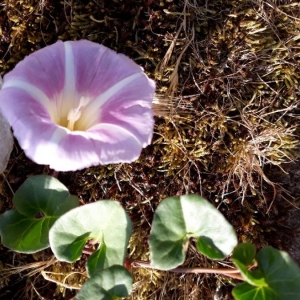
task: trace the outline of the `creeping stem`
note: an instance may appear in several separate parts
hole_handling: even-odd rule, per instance
[[[175,268],[167,271],[170,271],[168,272],[183,273],[193,273],[197,274],[204,273],[211,273],[223,275],[236,279],[244,281],[243,277],[241,275],[239,270],[234,268],[190,268],[178,267],[180,268]],[[136,268],[138,267],[149,268],[153,268],[148,261],[132,260],[127,259],[130,263],[131,266]],[[250,268],[254,267],[255,266],[251,266]]]

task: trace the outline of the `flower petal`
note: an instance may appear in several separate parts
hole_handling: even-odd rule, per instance
[[[127,109],[136,107],[137,111],[139,111],[139,107],[144,107],[144,111],[148,111],[146,122],[152,120],[152,128],[153,126],[153,120],[152,101],[155,88],[155,83],[151,80],[143,73],[138,73],[126,78],[126,83],[126,85],[121,84],[121,88],[116,84],[101,94],[90,103],[85,110],[85,113],[81,121],[90,125],[86,127],[89,127],[98,122],[106,122],[106,117],[114,112],[120,112]],[[90,118],[92,114],[98,110],[98,114],[94,113],[94,118]],[[127,79],[134,79],[128,82]]]
[[[137,159],[141,152],[141,146],[134,136],[124,133],[123,129],[112,125],[108,127],[104,125],[100,128],[95,129],[91,132],[78,134],[74,133],[68,135],[61,141],[59,146],[57,149],[56,157],[60,157],[61,163],[56,158],[50,166],[56,170],[67,171],[80,169],[94,165],[127,162],[131,162]],[[69,148],[69,151],[64,150]]]
[[[29,116],[33,116],[38,122],[43,122],[43,120],[47,120],[51,122],[47,108],[41,104],[41,102],[36,100],[36,99],[25,91],[21,89],[13,87],[8,87],[1,90],[0,95],[0,107],[3,114],[13,128],[14,130],[15,123],[21,120],[25,117]],[[25,128],[29,130],[25,122],[24,124]],[[30,128],[30,131],[35,129],[34,128]]]
[[[118,54],[114,51],[104,46],[86,40],[74,41],[65,42],[71,45],[75,61],[76,85],[78,92],[92,97],[96,97],[104,92],[122,80],[134,74],[142,72],[142,68],[123,54]]]
[[[155,89],[155,83],[144,74],[142,68],[125,56],[93,42],[83,40],[74,42],[58,42],[30,55],[17,65],[15,69],[5,76],[3,88],[0,92],[0,107],[4,115],[12,126],[16,137],[28,157],[40,164],[48,164],[57,171],[73,171],[94,165],[124,162],[131,162],[139,157],[142,149],[151,142],[154,122],[152,108],[152,100]]]
[[[60,41],[48,47],[46,47],[31,54],[22,61],[17,64],[13,71],[4,76],[4,82],[3,87],[4,89],[9,82],[12,87],[12,82],[16,81],[15,87],[18,88],[18,82],[21,81],[26,82],[39,89],[46,94],[49,99],[53,99],[55,95],[61,92],[65,83],[65,62],[64,43]]]
[[[39,124],[34,136],[23,126],[23,122],[29,123],[33,126],[37,126],[36,121],[32,115],[21,122],[17,122],[15,126],[17,134],[16,138],[20,139],[18,135],[22,135],[21,146],[24,150],[29,158],[40,164],[49,164],[50,167],[58,171],[73,171],[94,165],[115,163],[124,162],[131,162],[139,157],[141,150],[141,146],[135,137],[127,133],[124,129],[111,125],[103,125],[93,131],[88,133],[82,132],[70,132],[66,129],[47,124]]]
[[[25,152],[28,157],[34,161],[39,164],[49,164],[52,160],[57,159],[56,155],[56,150],[60,141],[67,135],[67,130],[62,127],[58,127],[54,124],[49,122],[42,122],[33,115],[29,115],[24,117],[16,122],[15,123],[13,128],[14,130],[14,134],[18,140],[21,147]],[[28,126],[36,129],[34,130],[28,130]]]
[[[154,123],[152,111],[141,106],[135,106],[131,107],[117,111],[112,110],[103,115],[101,119],[101,124],[112,124],[125,129],[129,132],[136,137],[140,144],[144,147],[151,142]],[[93,130],[93,127],[90,129]]]

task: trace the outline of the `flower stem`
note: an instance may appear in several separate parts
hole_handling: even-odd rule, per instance
[[[234,268],[184,268],[178,267],[180,268],[175,268],[167,271],[170,271],[168,272],[181,273],[193,273],[197,274],[204,273],[211,273],[223,275],[236,279],[244,281],[244,280],[241,275],[239,270]],[[131,261],[131,266],[137,268],[137,267],[150,268],[154,269],[153,268],[148,261],[132,260]]]

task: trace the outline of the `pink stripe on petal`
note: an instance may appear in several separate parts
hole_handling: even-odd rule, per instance
[[[31,115],[23,118],[18,121],[14,124],[14,134],[18,140],[21,147],[29,158],[39,164],[51,164],[51,161],[57,160],[56,152],[59,143],[68,133],[66,129],[61,127],[57,127],[55,124],[48,122],[42,122],[37,118]],[[34,129],[29,131],[28,128]]]
[[[142,68],[123,54],[118,54],[114,51],[104,46],[85,40],[80,40],[82,41],[71,42],[67,42],[71,44],[74,55],[76,78],[76,85],[79,92],[92,97],[96,97],[123,79],[137,73],[141,73]]]
[[[128,137],[133,140],[138,144],[141,144],[138,138],[131,132],[125,128],[111,123],[102,123],[95,126],[89,130],[87,132],[89,136],[95,140],[96,140],[110,144],[114,144],[120,141],[128,139]]]
[[[65,64],[64,45],[62,41],[59,41],[49,47],[46,47],[33,53],[26,57],[23,61],[19,62],[13,70],[4,76],[4,83],[11,80],[19,80],[27,82],[35,86],[42,91],[51,99],[63,89],[65,77],[65,72],[64,68]]]
[[[0,95],[0,108],[3,114],[14,129],[14,124],[18,121],[23,119],[23,118],[31,115],[34,116],[37,121],[48,120],[51,122],[49,114],[46,108],[42,104],[22,90],[17,88],[9,87],[10,88],[5,88],[1,90]],[[27,126],[26,124],[23,126]],[[29,130],[29,128],[26,129]]]
[[[138,158],[142,150],[141,145],[138,139],[128,131],[124,128],[113,124],[101,124],[86,133],[90,136],[90,138],[94,141],[96,149],[98,153],[101,164],[106,164],[124,162],[132,162]]]
[[[94,150],[94,142],[83,133],[70,133],[67,129],[49,124],[46,123],[42,124],[36,124],[36,120],[32,117],[29,117],[15,124],[15,133],[16,137],[19,141],[20,145],[28,157],[38,164],[46,164],[58,171],[73,171],[99,164],[99,159],[97,154]],[[26,130],[26,126],[24,126],[24,120],[27,124],[31,123],[31,126],[36,128],[35,132]]]
[[[124,88],[116,90],[111,96],[108,101],[105,102],[101,107],[102,111],[119,110],[125,108],[131,107],[137,105],[142,106],[146,108],[151,109],[155,89],[155,85],[154,81],[150,80],[143,72],[141,75],[133,81],[129,82]]]
[[[49,163],[50,167],[58,171],[74,171],[95,165],[99,165],[99,158],[97,153],[95,149],[94,141],[88,137],[85,133],[72,133],[65,136],[65,138],[61,140],[57,148],[54,156],[55,158]]]
[[[136,160],[140,156],[142,149],[140,145],[134,142],[134,139],[133,139],[129,137],[126,139],[124,139],[117,144],[110,144],[96,143],[97,147],[97,148],[102,151],[98,154],[100,163],[104,165],[106,164],[125,163],[130,163]]]
[[[142,148],[133,136],[128,136],[124,137],[124,132],[117,134],[111,135],[111,130],[107,128],[105,129],[102,128],[94,132],[84,133],[72,133],[64,137],[60,142],[55,155],[56,159],[50,163],[50,167],[58,171],[74,171],[95,165],[125,162],[131,162],[138,158]]]
[[[43,91],[39,89],[35,86],[29,83],[16,79],[18,80],[14,80],[6,81],[4,86],[3,89],[11,88],[12,89],[19,89],[25,93],[23,94],[26,94],[32,97],[37,102],[44,106],[48,111],[54,106],[51,102],[51,101]]]
[[[107,115],[109,115],[113,112],[132,107],[143,107],[152,113],[152,101],[155,89],[155,84],[153,80],[148,79],[144,73],[137,73],[133,75],[124,79],[101,94],[88,105],[84,112],[82,119],[87,125],[88,123],[88,128],[94,125],[97,121],[101,123]],[[153,121],[153,114],[151,118]]]
[[[140,144],[144,147],[150,143],[152,138],[153,129],[154,123],[152,110],[146,109],[140,106],[136,106],[117,111],[110,111],[106,114],[103,115],[101,119],[101,123],[112,124],[125,129],[133,135],[139,140]]]
[[[100,164],[106,164],[122,162],[131,162],[138,158],[141,151],[141,147],[135,137],[126,133],[124,129],[120,128],[103,125],[101,129],[96,129],[92,132],[87,133],[81,132],[70,132],[64,128],[54,126],[48,123],[37,123],[34,116],[24,118],[15,124],[15,134],[20,143],[20,145],[28,157],[37,163],[42,164],[47,164],[52,168],[58,171],[73,171]],[[32,128],[36,128],[35,132],[26,130],[29,123]]]
[[[114,84],[94,99],[91,102],[87,108],[87,110],[92,111],[98,110],[100,108],[109,100],[116,94],[120,91],[126,89],[126,87],[131,84],[129,83],[136,82],[138,78],[143,76],[143,73],[135,73],[121,80]]]

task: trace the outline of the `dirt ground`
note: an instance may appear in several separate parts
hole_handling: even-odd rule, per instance
[[[149,260],[149,250],[147,242],[154,211],[159,202],[167,196],[197,193],[209,200],[221,211],[236,230],[240,242],[253,242],[259,249],[267,245],[288,251],[296,261],[300,263],[299,205],[300,201],[299,119],[300,29],[300,4],[295,0],[181,0],[114,0],[104,1],[4,0],[0,5],[0,72],[2,77],[27,55],[59,40],[71,40],[88,39],[127,55],[144,68],[147,74],[158,83],[153,106],[156,115],[155,131],[151,145],[144,149],[140,158],[135,163],[94,167],[76,172],[59,172],[56,177],[85,204],[102,199],[117,199],[130,215],[135,226],[128,252],[131,259]],[[66,279],[66,275],[74,271],[84,274],[85,256],[73,265],[55,261],[49,249],[33,255],[15,253],[0,245],[0,299],[73,299],[77,291],[64,288],[59,283],[75,285],[83,281],[80,273]],[[222,276],[177,274],[133,267],[134,291],[128,299],[191,299],[232,299],[231,290],[235,283]],[[0,183],[0,214],[12,208],[12,195],[29,175],[55,173],[46,166],[39,166],[26,157],[16,141],[7,170],[2,175]],[[212,262],[197,253],[192,241],[185,266],[221,267],[232,264],[229,259],[223,262]],[[48,281],[41,274],[42,269],[53,273]]]

